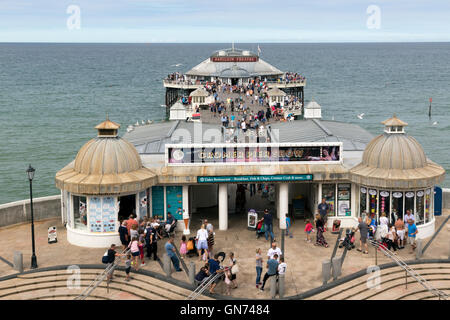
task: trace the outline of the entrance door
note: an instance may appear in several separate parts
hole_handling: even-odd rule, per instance
[[[130,195],[124,196],[119,197],[120,204],[119,207],[119,211],[118,216],[120,221],[124,219],[128,219],[128,217],[132,214],[136,216],[136,198],[134,194]]]
[[[237,85],[238,83],[238,78],[231,78],[231,84],[233,85]]]

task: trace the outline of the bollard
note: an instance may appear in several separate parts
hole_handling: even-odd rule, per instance
[[[280,299],[284,298],[285,286],[285,274],[280,274],[279,277],[279,297]]]
[[[423,247],[423,243],[422,239],[417,239],[416,242],[417,247],[416,248],[416,259],[420,259],[422,256]]]
[[[341,274],[341,257],[336,257],[332,259],[332,270],[333,280],[337,280],[337,279]]]
[[[322,267],[323,285],[324,285],[330,280],[331,276],[331,260],[327,259],[322,262]]]
[[[191,261],[189,265],[189,279],[191,284],[195,285],[195,276],[196,272],[195,267],[195,263]]]
[[[277,276],[275,275],[270,277],[270,295],[272,299],[275,299],[277,292]]]
[[[16,270],[20,273],[22,273],[24,271],[23,266],[23,256],[22,252],[18,251],[14,251],[14,260],[13,258],[14,266],[14,270]]]
[[[170,257],[166,254],[164,254],[163,257],[163,268],[165,272],[167,277],[171,277],[172,270],[171,263],[172,265]]]

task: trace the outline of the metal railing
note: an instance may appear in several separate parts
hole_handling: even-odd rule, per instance
[[[376,250],[380,249],[381,252],[395,262],[399,266],[408,274],[427,290],[436,296],[440,299],[448,300],[448,295],[444,292],[434,287],[419,274],[415,270],[410,267],[401,259],[396,255],[395,255],[389,250],[382,245],[379,241],[368,240],[371,245],[375,247]],[[407,277],[406,280],[407,282]]]
[[[91,293],[94,289],[96,289],[105,278],[109,274],[114,271],[114,270],[118,265],[120,263],[120,259],[116,259],[113,263],[109,263],[103,272],[96,277],[90,284],[81,294],[74,298],[74,300],[85,300]],[[126,249],[120,254],[127,254],[130,249]],[[108,290],[109,288],[109,281],[107,284]]]
[[[195,300],[201,295],[202,295],[205,290],[220,277],[222,276],[222,273],[216,273],[212,275],[211,275],[196,288],[186,299],[187,300]]]

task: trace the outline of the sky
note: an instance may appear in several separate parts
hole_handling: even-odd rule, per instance
[[[110,42],[133,43],[211,43],[238,42],[253,43],[276,42],[417,42],[450,41],[450,0],[302,0],[223,0],[219,1],[203,0],[0,0],[0,42]]]

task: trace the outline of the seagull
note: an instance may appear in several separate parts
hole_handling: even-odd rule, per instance
[[[432,125],[437,125],[438,123],[436,120],[435,123],[434,121]]]
[[[133,126],[129,126],[127,129],[127,131],[128,133],[134,130],[134,127]]]
[[[142,125],[145,125],[146,124],[145,120],[143,120],[141,121]]]
[[[147,122],[147,124],[152,124],[153,122],[153,121],[148,119]]]
[[[364,113],[362,113],[356,116],[361,120],[362,120],[364,115],[366,114]]]
[[[135,126],[139,126],[139,121],[137,121],[135,125]]]
[[[164,104],[159,105],[162,107],[166,107],[166,105]]]

